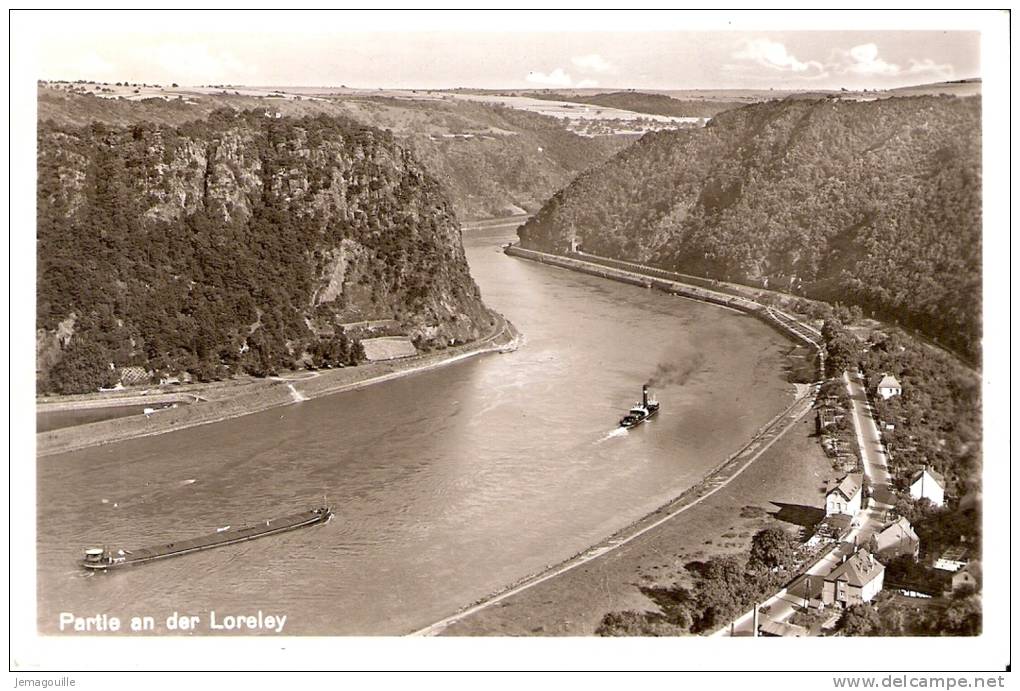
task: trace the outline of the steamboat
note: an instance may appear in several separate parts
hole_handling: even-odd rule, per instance
[[[620,427],[627,428],[632,428],[642,423],[655,416],[659,411],[660,404],[657,400],[649,397],[649,392],[648,385],[642,386],[642,400],[633,406],[623,418],[619,422]]]

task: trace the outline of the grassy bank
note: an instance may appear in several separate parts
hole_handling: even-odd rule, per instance
[[[518,335],[512,324],[501,317],[493,334],[476,342],[399,360],[365,364],[361,366],[313,372],[298,372],[278,378],[236,380],[189,386],[173,395],[187,396],[194,403],[148,416],[138,415],[54,430],[36,435],[37,457],[59,454],[99,445],[159,434],[217,422],[312,398],[348,391],[424,370],[442,366],[484,353],[504,351],[516,347]],[[36,410],[63,410],[166,400],[166,391],[144,396],[129,392],[115,392],[110,395],[92,395],[69,397],[51,397],[38,402]]]

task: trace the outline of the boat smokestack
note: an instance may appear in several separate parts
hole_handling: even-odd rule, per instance
[[[643,385],[642,394],[642,404],[646,409],[648,406],[648,384]]]

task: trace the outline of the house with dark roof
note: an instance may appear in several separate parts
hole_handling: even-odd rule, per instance
[[[852,516],[861,510],[862,502],[862,479],[860,475],[852,473],[837,481],[830,482],[826,494],[826,516],[837,514],[846,514]]]
[[[918,556],[920,541],[907,518],[902,516],[887,525],[879,531],[872,535],[869,545],[871,552],[884,561],[888,561],[902,555],[910,555],[916,560]]]
[[[924,498],[930,500],[935,506],[940,507],[944,505],[945,480],[943,476],[927,465],[910,476],[910,496],[916,500]]]
[[[868,550],[862,549],[851,556],[847,557],[824,578],[822,600],[825,605],[838,604],[845,608],[870,601],[882,590],[884,578],[884,567]]]
[[[876,387],[876,394],[886,400],[894,396],[902,395],[902,387],[898,380],[892,375],[883,373],[883,375]]]

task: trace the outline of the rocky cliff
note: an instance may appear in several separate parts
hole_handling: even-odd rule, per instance
[[[345,118],[392,133],[441,184],[460,220],[512,215],[523,211],[534,212],[557,190],[569,183],[580,172],[599,163],[634,140],[631,136],[582,137],[571,132],[557,119],[515,109],[443,98],[422,100],[407,98],[323,95],[314,99],[272,98],[223,92],[217,93],[186,91],[176,97],[128,100],[85,95],[47,85],[39,88],[38,111],[40,120],[51,120],[62,127],[82,127],[97,122],[110,126],[128,127],[143,121],[170,127],[205,118],[218,109],[248,110],[258,109],[287,117],[330,116]],[[106,87],[88,85],[97,91]]]
[[[494,323],[467,268],[455,214],[437,183],[391,135],[340,117],[280,117],[260,111],[221,111],[198,121],[175,126],[153,125],[66,127],[41,122],[38,138],[38,321],[42,386],[60,391],[86,390],[101,382],[95,369],[138,365],[157,371],[187,370],[210,377],[244,369],[258,374],[323,358],[340,362],[356,359],[356,346],[344,336],[344,323],[391,319],[422,348],[434,348],[478,338]]]

